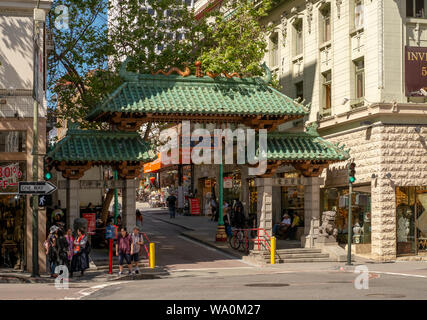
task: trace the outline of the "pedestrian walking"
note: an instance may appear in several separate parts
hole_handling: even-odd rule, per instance
[[[65,236],[64,229],[65,224],[61,223],[59,228],[57,232],[58,240],[57,239],[58,247],[58,257],[59,265],[62,266],[66,266],[69,271],[70,269],[68,255],[69,245],[67,240]]]
[[[138,208],[136,211],[136,226],[140,229],[138,230],[142,230],[143,224],[143,217],[140,210]]]
[[[80,271],[82,276],[84,275],[84,271],[89,268],[89,258],[88,254],[90,245],[89,246],[87,234],[85,235],[83,230],[79,228],[77,231],[77,236],[74,241],[73,251],[73,255],[71,263],[71,268],[70,277],[73,277],[73,273]]]
[[[72,235],[72,229],[70,228],[68,228],[66,233],[65,238],[67,242],[67,257],[68,261],[67,266],[70,271],[71,268],[71,262],[73,255],[73,248],[74,238]]]
[[[137,225],[133,230],[133,232],[131,236],[132,238],[133,249],[133,253],[131,256],[131,264],[135,263],[135,269],[134,273],[139,275],[139,270],[138,265],[139,257],[142,247],[141,247],[144,243],[143,235],[140,233],[140,229]]]
[[[122,275],[123,271],[123,260],[126,260],[127,266],[128,264],[129,274],[132,274],[131,256],[133,253],[133,245],[131,236],[127,233],[127,231],[125,227],[121,227],[121,231],[116,244],[116,254],[119,258],[119,276]]]
[[[55,269],[58,263],[58,254],[57,237],[57,232],[59,228],[55,225],[50,228],[50,232],[48,238],[45,243],[45,245],[47,256],[49,262],[48,263],[49,270],[51,277],[56,277],[55,273]]]
[[[176,197],[173,192],[166,200],[168,205],[169,210],[170,218],[175,218],[175,210],[177,198]]]
[[[218,221],[219,216],[217,202],[214,196],[211,200],[211,204],[212,212],[211,221]]]

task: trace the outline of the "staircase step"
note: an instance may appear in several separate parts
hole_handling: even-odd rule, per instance
[[[283,253],[320,253],[321,251],[321,249],[309,248],[294,248],[290,249],[277,249],[276,252]]]
[[[314,250],[311,249],[304,251],[303,250],[293,251],[276,251],[276,255],[281,255],[279,256],[286,255],[298,255],[305,254],[303,255],[310,254],[320,254],[322,253],[321,250],[313,249]],[[270,252],[266,251],[263,251],[263,252],[259,254],[265,256],[270,256]]]
[[[314,254],[310,253],[308,254],[288,254],[282,255],[284,254],[276,255],[280,258],[278,259],[295,259],[314,258],[329,258],[329,254],[316,253]]]
[[[314,262],[329,262],[333,261],[329,258],[304,258],[302,259],[285,259],[280,261],[280,263],[297,263]]]

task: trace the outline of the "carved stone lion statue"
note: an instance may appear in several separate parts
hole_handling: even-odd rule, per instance
[[[333,237],[335,240],[338,233],[338,229],[336,227],[335,222],[336,214],[338,214],[334,211],[326,211],[324,212],[323,212],[321,225],[319,227],[319,236],[328,238]]]

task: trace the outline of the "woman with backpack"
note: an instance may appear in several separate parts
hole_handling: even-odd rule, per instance
[[[84,271],[89,268],[89,252],[90,248],[87,235],[85,235],[83,230],[79,228],[77,231],[77,235],[74,241],[73,251],[73,255],[71,263],[71,270],[70,277],[72,277],[74,272],[80,271],[82,276],[84,275]]]

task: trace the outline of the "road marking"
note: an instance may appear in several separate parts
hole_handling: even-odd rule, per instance
[[[385,274],[389,275],[404,276],[410,277],[423,278],[427,278],[427,276],[423,275],[410,274],[400,273],[389,272],[375,271],[368,271],[371,273]]]
[[[120,281],[122,282],[106,283],[107,284],[96,285],[89,288],[86,288],[77,292],[75,295],[75,296],[68,297],[64,297],[64,300],[79,300],[92,294],[100,290],[109,286],[117,285],[122,284],[128,283],[131,281]]]
[[[206,268],[188,269],[174,269],[170,270],[171,272],[188,271],[197,271],[214,270],[227,270],[244,269],[254,269],[251,267],[226,267],[224,268]]]

